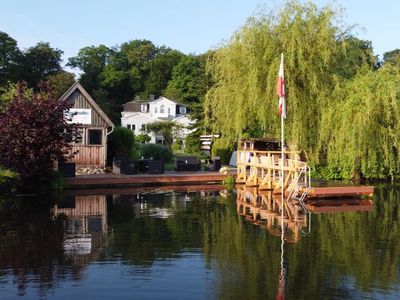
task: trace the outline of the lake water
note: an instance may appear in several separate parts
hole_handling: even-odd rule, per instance
[[[188,187],[183,187],[175,191],[150,191],[123,190],[117,195],[96,195],[95,191],[55,197],[0,199],[0,299],[284,299],[399,299],[400,292],[400,188],[381,186],[376,188],[374,199],[314,202],[305,209],[289,202],[286,208],[287,213],[282,239],[281,220],[279,212],[280,200],[265,192],[261,193],[254,189],[237,188],[234,192]]]

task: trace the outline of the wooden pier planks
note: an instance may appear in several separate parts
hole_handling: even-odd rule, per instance
[[[197,172],[197,173],[164,174],[148,175],[124,175],[106,174],[82,176],[78,176],[71,178],[65,178],[64,180],[69,188],[89,186],[92,187],[98,187],[114,185],[136,185],[155,184],[159,185],[170,184],[193,183],[220,183],[228,176],[224,174],[207,172],[201,173]]]

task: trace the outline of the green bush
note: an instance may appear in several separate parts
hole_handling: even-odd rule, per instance
[[[140,146],[140,152],[139,156],[147,158],[153,157],[153,159],[158,160],[163,159],[166,161],[170,160],[172,157],[172,152],[166,146],[159,144],[144,144]]]
[[[108,149],[107,154],[109,163],[114,157],[118,157],[137,158],[138,154],[137,153],[137,147],[135,143],[135,138],[134,134],[130,129],[122,127],[116,127],[113,131],[109,136],[108,141]]]

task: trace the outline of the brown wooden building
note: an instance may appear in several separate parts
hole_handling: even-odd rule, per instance
[[[73,105],[69,112],[71,117],[71,122],[74,123],[79,124],[79,132],[82,137],[79,142],[75,142],[71,145],[73,146],[72,151],[78,153],[69,161],[75,162],[78,167],[105,167],[107,154],[107,136],[113,130],[114,126],[112,122],[82,86],[78,81],[72,85],[60,99],[70,101],[74,104]]]

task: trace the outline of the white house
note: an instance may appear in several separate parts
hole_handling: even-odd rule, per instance
[[[164,97],[161,97],[155,100],[143,101],[137,99],[123,105],[122,117],[121,118],[121,126],[131,129],[136,136],[144,132],[147,124],[157,121],[170,120],[174,121],[182,125],[184,128],[181,133],[181,138],[185,138],[190,131],[187,127],[191,124],[191,120],[188,117],[188,113],[187,106],[173,101]],[[151,138],[151,143],[163,143],[163,137],[154,135],[153,133],[148,133]]]

